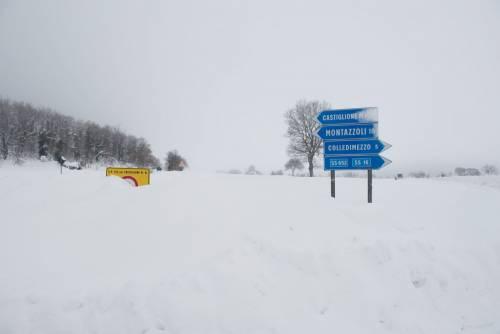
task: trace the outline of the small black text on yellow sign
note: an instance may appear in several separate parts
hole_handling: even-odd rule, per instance
[[[128,181],[135,186],[141,186],[150,184],[150,170],[146,168],[131,168],[111,167],[107,167],[106,170],[106,176],[117,176]]]

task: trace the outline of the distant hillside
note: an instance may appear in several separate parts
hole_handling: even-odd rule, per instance
[[[101,126],[93,122],[76,120],[73,118],[48,109],[36,108],[29,104],[20,102],[13,102],[6,99],[0,99],[0,159],[11,159],[18,162],[28,158],[43,159],[53,159],[57,155],[62,155],[68,160],[77,161],[83,166],[98,162],[120,163],[146,167],[160,166],[160,162],[152,153],[149,143],[145,139],[129,135],[116,128],[108,126]]]

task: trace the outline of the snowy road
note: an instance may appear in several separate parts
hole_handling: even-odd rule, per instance
[[[366,180],[341,178],[337,182],[337,199],[330,199],[328,178],[294,178],[283,176],[250,176],[194,173],[158,173],[153,175],[151,187],[134,188],[117,178],[105,178],[103,171],[66,172],[62,177],[54,169],[40,166],[13,168],[0,167],[0,333],[340,333],[498,333],[500,329],[500,203],[499,178],[402,180],[374,179],[374,204],[366,204]]]

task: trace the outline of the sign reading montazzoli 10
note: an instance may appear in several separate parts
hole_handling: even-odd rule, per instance
[[[378,139],[378,109],[373,107],[369,108],[360,108],[328,110],[322,111],[317,118],[322,126],[317,132],[318,136],[324,140],[324,170],[378,169],[388,165],[391,161],[377,154],[389,148],[391,145]]]
[[[122,178],[131,183],[132,185],[137,186],[150,185],[150,170],[146,168],[132,168],[110,167],[106,168],[106,176],[117,176]]]
[[[319,129],[317,133],[323,140],[328,140],[355,139],[373,139],[378,137],[378,125],[375,123],[371,124],[356,124],[338,125],[334,125],[324,126]]]

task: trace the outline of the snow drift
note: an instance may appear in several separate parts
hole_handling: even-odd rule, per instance
[[[103,171],[59,171],[44,164],[17,168],[0,167],[0,333],[364,333],[498,333],[500,329],[500,239],[498,177],[394,180],[374,179],[374,204],[366,204],[366,179],[337,179],[337,199],[329,198],[329,179],[163,172],[152,174],[151,186],[133,188],[118,178],[105,178]]]

